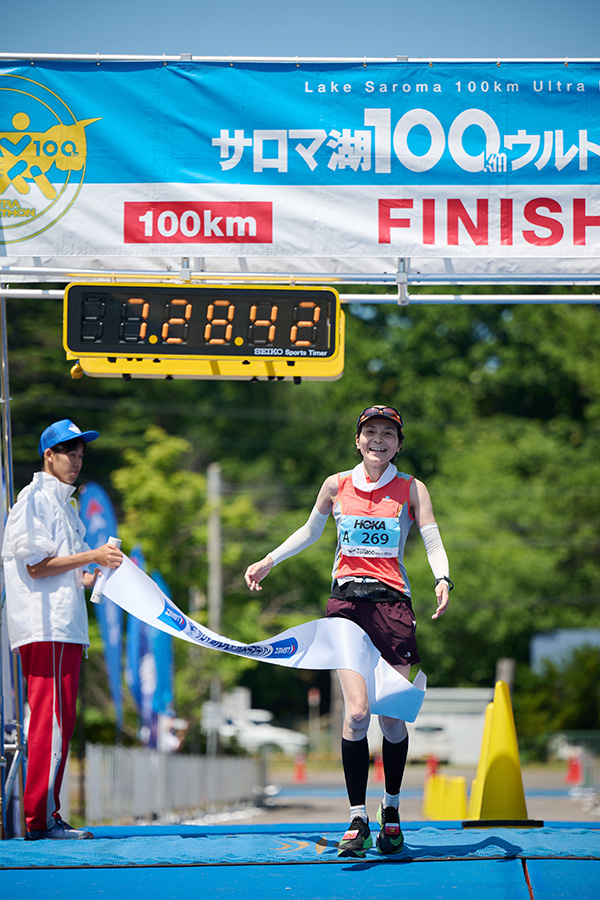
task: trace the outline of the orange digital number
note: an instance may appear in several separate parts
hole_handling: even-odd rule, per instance
[[[204,339],[206,343],[213,345],[223,345],[229,343],[233,330],[232,322],[235,312],[235,304],[227,300],[216,300],[209,304],[206,315],[207,321],[204,332]],[[213,328],[219,328],[224,329],[223,336],[213,336]]]
[[[192,312],[192,304],[184,299],[172,299],[165,307],[165,314],[166,318],[163,324],[161,332],[161,338],[165,343],[176,344],[182,344],[187,338],[189,330],[189,322]],[[183,317],[169,315],[171,311],[171,307],[180,307],[185,306]],[[183,326],[181,332],[181,336],[169,336],[170,326]]]
[[[320,319],[321,309],[319,305],[312,301],[303,301],[298,303],[294,310],[294,318],[299,320],[291,327],[290,334],[290,340],[293,345],[299,347],[308,347],[314,344],[317,339],[317,325]],[[310,329],[310,339],[305,335],[300,335],[300,329]],[[306,315],[311,315],[310,319],[305,318]]]
[[[268,318],[256,318],[259,314],[259,307],[253,304],[250,309],[248,333],[248,342],[255,345],[271,343],[274,341],[276,330],[276,323],[278,312],[278,306],[273,304],[268,312]],[[260,328],[267,328],[266,336],[258,336],[261,334],[256,330]],[[269,304],[266,302],[261,304],[261,315],[265,314],[266,310],[264,308]]]
[[[147,320],[149,312],[149,303],[141,298],[129,298],[127,301],[127,306],[124,312],[123,318],[124,320],[121,324],[121,338],[132,340],[132,336],[124,333],[124,328],[127,324],[139,322],[140,325],[138,335],[133,337],[133,339],[142,340],[145,338],[147,331]],[[130,312],[135,312],[131,316]],[[132,311],[129,307],[133,307]]]

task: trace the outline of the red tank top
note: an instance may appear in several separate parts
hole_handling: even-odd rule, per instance
[[[333,511],[338,537],[333,573],[334,579],[357,577],[368,577],[377,579],[410,596],[410,585],[403,562],[404,546],[414,519],[410,507],[410,487],[413,477],[399,472],[391,482],[371,492],[362,491],[355,487],[352,481],[352,470],[338,474],[338,492]]]

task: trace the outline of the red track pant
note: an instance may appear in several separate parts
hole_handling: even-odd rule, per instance
[[[58,642],[37,642],[19,647],[23,671],[28,687],[28,699],[31,712],[28,731],[28,750],[27,773],[24,794],[24,810],[28,830],[45,830],[52,827],[60,806],[59,796],[71,738],[75,727],[77,696],[83,645]]]

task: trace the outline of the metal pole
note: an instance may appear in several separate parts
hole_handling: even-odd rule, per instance
[[[221,625],[222,601],[221,541],[221,501],[222,489],[220,464],[211,462],[207,469],[207,495],[209,506],[208,539],[208,557],[209,571],[208,594],[208,623],[211,630],[219,632]]]
[[[214,632],[219,633],[221,628],[222,598],[221,537],[221,502],[222,490],[220,465],[212,462],[207,469],[207,496],[209,507],[208,534],[208,626]],[[207,737],[207,755],[216,757],[218,746],[218,724],[213,716],[213,726]],[[221,697],[221,679],[216,675],[211,681],[210,698],[214,710],[215,705],[220,705]]]
[[[25,748],[23,728],[23,689],[20,657],[16,653],[12,660],[12,668],[14,688],[14,719],[12,714],[10,724],[14,725],[14,742],[8,744],[5,740],[5,712],[8,698],[4,697],[2,680],[0,683],[0,720],[2,747],[0,763],[1,837],[5,838],[6,814],[17,777],[19,786],[19,798],[23,797],[23,770],[25,762]],[[4,285],[0,282],[0,397],[2,436],[2,472],[5,489],[2,500],[4,516],[8,513],[14,502],[14,495],[8,366],[8,352],[6,318],[6,299],[3,291]],[[0,670],[5,638],[2,632],[2,620],[0,616]],[[4,604],[4,582],[2,567],[0,586],[0,603]],[[20,810],[21,825],[23,832],[25,827],[22,803]],[[7,775],[8,752],[12,756],[10,768]]]
[[[1,737],[0,756],[0,838],[4,840],[6,833],[6,814],[8,803],[6,792],[6,769],[8,761],[5,726],[5,712],[3,650],[5,637],[3,633],[2,625],[5,599],[3,569],[0,568],[0,624],[0,733]],[[8,482],[4,474],[4,466],[5,454],[4,450],[6,434],[5,421],[5,411],[8,406],[8,397],[5,389],[4,319],[5,299],[1,291],[3,285],[0,284],[0,319],[2,354],[0,380],[0,398],[2,413],[2,433],[4,438],[2,448],[2,462],[3,482],[6,486],[6,491],[3,491],[2,501],[3,523],[7,512]]]

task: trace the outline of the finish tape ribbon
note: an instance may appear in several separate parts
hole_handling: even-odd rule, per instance
[[[341,618],[326,618],[310,621],[287,630],[269,639],[252,644],[244,644],[217,634],[185,615],[160,589],[157,584],[125,555],[119,568],[110,571],[99,587],[104,596],[135,617],[160,630],[199,646],[286,667],[316,670],[350,669],[362,675],[366,682],[371,710],[375,714],[388,716],[410,722],[415,721],[424,700],[427,678],[420,670],[412,683],[385,661],[364,631],[352,621]]]

